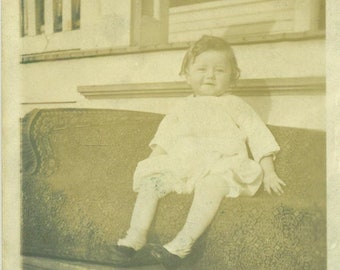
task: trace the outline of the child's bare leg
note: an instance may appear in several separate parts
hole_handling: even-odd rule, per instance
[[[193,202],[188,215],[185,225],[175,238],[174,240],[164,246],[169,252],[183,258],[190,253],[191,248],[195,241],[199,238],[209,225],[214,217],[224,196],[229,193],[229,188],[225,179],[217,175],[212,175],[206,177],[198,182],[195,187],[195,192]]]
[[[158,186],[159,179],[153,178],[145,179],[144,184],[140,189],[135,204],[130,223],[130,227],[125,238],[119,240],[117,244],[120,246],[124,246],[131,247],[136,250],[138,250],[144,246],[146,242],[146,237],[156,211],[157,206],[159,198],[160,198],[166,195],[166,193],[160,189],[159,184]]]

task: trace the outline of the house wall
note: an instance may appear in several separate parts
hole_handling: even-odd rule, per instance
[[[77,86],[134,83],[181,81],[184,80],[178,74],[180,66],[185,50],[166,51],[135,54],[117,55],[48,62],[39,62],[21,65],[21,91],[22,115],[34,108],[59,107],[71,107],[106,108],[136,110],[166,113],[171,107],[177,98],[152,98],[144,99],[140,98],[97,100],[89,100],[83,97],[77,90]],[[251,44],[233,46],[242,72],[242,79],[259,78],[279,78],[325,76],[325,43],[323,39]],[[268,124],[325,130],[325,95],[307,94],[300,94],[257,96],[248,96],[244,97],[259,113]]]
[[[226,0],[174,7],[170,9],[169,20],[169,41],[174,42],[196,40],[204,34],[211,34],[219,36],[233,36],[249,34],[263,34],[289,32],[293,32],[296,24],[294,13],[296,5],[296,0],[286,0],[285,2],[273,0],[260,1],[254,0],[241,1],[237,0]]]

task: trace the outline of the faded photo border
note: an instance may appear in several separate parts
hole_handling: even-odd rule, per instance
[[[19,1],[3,0],[1,4],[2,50],[2,132],[2,257],[2,269],[7,270],[21,269],[20,248],[20,226],[21,222],[20,211],[21,196],[20,183],[20,118],[21,114],[20,97],[21,82],[20,75],[19,18],[18,14],[19,6]],[[340,146],[340,30],[340,2],[336,0],[327,0],[326,39],[327,74],[327,106],[327,226],[328,252],[327,256],[328,264],[328,270],[335,270],[340,269]]]

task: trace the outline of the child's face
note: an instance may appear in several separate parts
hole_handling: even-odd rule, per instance
[[[194,62],[190,66],[186,76],[187,83],[190,85],[193,91],[196,96],[220,96],[229,88],[231,75],[231,69],[230,62],[226,53],[227,52],[219,51],[212,50],[210,51],[206,51],[197,56]]]

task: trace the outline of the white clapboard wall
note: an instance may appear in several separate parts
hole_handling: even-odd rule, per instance
[[[169,42],[181,42],[197,40],[204,34],[216,35],[225,37],[234,36],[242,36],[256,34],[266,34],[287,33],[294,32],[295,4],[295,0],[221,0],[197,4],[174,7],[170,8],[169,13]]]

